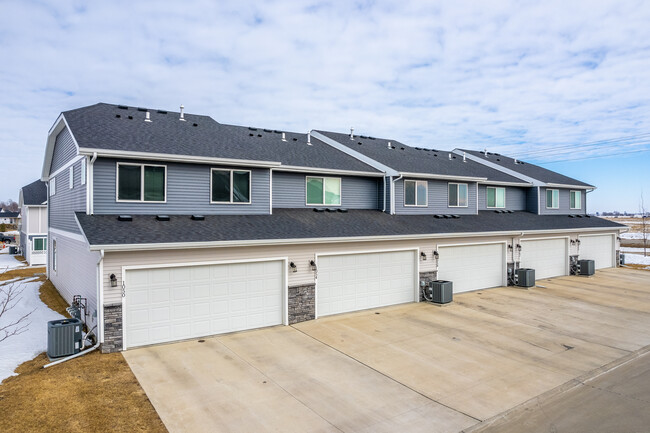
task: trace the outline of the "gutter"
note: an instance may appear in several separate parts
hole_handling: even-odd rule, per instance
[[[98,157],[97,152],[94,152],[91,159],[89,163],[87,185],[88,191],[87,198],[88,202],[87,210],[90,215],[94,214],[94,163]]]
[[[391,199],[391,210],[390,214],[395,216],[395,182],[403,178],[403,174],[400,173],[399,177],[395,178],[397,179],[392,179],[392,176],[391,178],[390,185],[391,189],[390,193]]]
[[[183,243],[179,242],[175,243],[120,244],[116,245],[107,244],[90,246],[90,251],[136,251],[158,249],[177,249],[216,248],[273,245],[317,244],[330,243],[363,242],[388,241],[455,238],[470,237],[487,237],[523,235],[522,230],[508,231],[452,233],[433,233],[405,235],[364,236],[354,237],[303,238],[283,239],[216,241]],[[526,235],[535,234],[545,234],[587,232],[608,232],[624,230],[622,228],[593,227],[589,228],[570,228],[564,229],[530,230],[525,231]]]

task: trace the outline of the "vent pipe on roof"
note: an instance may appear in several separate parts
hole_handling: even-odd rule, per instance
[[[392,147],[392,145],[390,141],[389,140],[387,145],[388,149],[391,149]]]
[[[186,119],[184,117],[184,107],[181,103],[180,108],[180,116],[179,120],[181,121],[185,121]]]
[[[352,126],[350,129],[350,139],[352,140],[354,139],[354,135],[353,134],[354,129]]]
[[[516,164],[518,164],[518,162],[516,158],[514,160],[515,165]]]
[[[282,139],[280,139],[284,142],[288,141],[286,140],[286,136],[285,132],[282,132]]]
[[[311,129],[308,133],[307,138],[307,145],[311,146],[312,145],[311,140],[311,131],[312,133]]]
[[[150,116],[150,112],[148,111],[146,111],[145,116],[145,122],[151,122]]]
[[[463,152],[463,162],[466,162],[466,152]]]
[[[452,158],[452,156],[450,152],[448,155],[449,160],[453,159]]]
[[[486,148],[484,148],[484,154],[487,158],[488,153]]]

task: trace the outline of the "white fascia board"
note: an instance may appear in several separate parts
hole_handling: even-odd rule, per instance
[[[69,131],[77,151],[77,155],[79,155],[80,149],[78,143],[62,112],[48,132],[48,137],[46,146],[45,159],[44,159],[41,177],[41,181],[49,181],[49,173],[53,156],[56,138],[61,131],[66,127]]]
[[[425,173],[401,172],[398,174],[403,177],[416,178],[438,179],[443,180],[465,181],[470,182],[480,182],[488,180],[484,177],[459,176],[449,175],[444,175]]]
[[[491,185],[515,186],[524,187],[529,187],[533,186],[531,183],[515,182],[495,181],[488,180],[479,182],[480,184]]]
[[[358,171],[346,170],[332,169],[311,167],[295,166],[291,166],[283,165],[277,168],[274,168],[274,171],[292,172],[316,173],[341,175],[358,176],[383,177],[385,173],[377,172],[370,172]]]
[[[104,157],[128,159],[136,159],[177,162],[211,164],[267,168],[280,166],[281,162],[223,158],[182,155],[142,152],[128,151],[105,149],[80,148],[80,155],[91,156],[96,153],[100,157]]]
[[[538,230],[523,230],[488,232],[448,233],[439,233],[404,235],[380,236],[346,237],[282,239],[272,240],[247,240],[199,242],[151,243],[146,244],[90,245],[90,251],[134,251],[168,249],[222,248],[233,247],[281,245],[313,244],[357,242],[367,242],[430,239],[440,239],[470,237],[519,236],[527,234],[579,233],[580,232],[611,232],[620,230],[616,228],[600,228],[581,228]]]
[[[484,165],[501,172],[523,180],[535,186],[545,185],[545,183],[529,176],[524,175],[518,172],[513,170],[491,162],[484,159],[462,151],[463,150],[455,149],[452,152],[459,155],[463,155],[465,153],[466,158]]]
[[[316,131],[312,131],[311,136],[337,149],[380,171],[387,176],[399,176],[398,172],[390,167],[380,163],[375,160],[340,143]]]
[[[577,185],[564,184],[552,183],[546,183],[546,186],[556,188],[562,188],[579,189],[590,190],[594,190],[597,188],[593,186]]]

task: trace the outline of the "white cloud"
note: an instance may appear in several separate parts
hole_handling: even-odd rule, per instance
[[[17,196],[17,189],[39,175],[46,133],[60,111],[101,101],[173,109],[183,102],[189,112],[207,114],[221,122],[300,130],[318,128],[344,131],[351,126],[361,133],[394,138],[416,145],[450,148],[461,146],[515,153],[568,143],[581,143],[649,131],[650,4],[642,1],[452,2],[315,2],[310,5],[290,1],[238,2],[187,1],[183,2],[85,2],[61,0],[50,4],[26,1],[1,3],[0,10],[0,145],[13,174],[0,184],[0,198]]]

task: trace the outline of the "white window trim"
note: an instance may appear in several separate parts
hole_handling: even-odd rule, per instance
[[[501,209],[506,208],[506,188],[502,187],[488,186],[486,189],[486,197],[485,195],[486,203],[486,208],[491,209]],[[488,195],[487,190],[490,189],[495,189],[495,206],[489,206],[488,203]],[[502,206],[496,206],[497,198],[497,190],[499,190],[500,189],[504,190],[503,191],[504,197],[504,205]]]
[[[73,165],[69,167],[69,189],[72,189],[74,186],[74,165]]]
[[[49,187],[50,196],[54,196],[56,192],[56,178],[52,178],[49,183],[50,189]]]
[[[581,210],[582,208],[582,192],[578,190],[570,190],[569,203],[571,211],[572,210]],[[579,206],[577,207],[572,207],[571,204],[571,195],[572,195],[576,193],[579,201]]]
[[[305,176],[305,202],[306,206],[337,207],[342,205],[342,177],[310,176]],[[308,203],[307,196],[307,187],[309,179],[322,179],[323,183],[323,203],[319,204],[312,204]],[[325,204],[325,179],[339,179],[339,190],[340,204]]]
[[[35,236],[30,240],[31,244],[31,252],[38,251],[47,251],[47,236]],[[44,243],[45,248],[42,250],[36,250],[35,248],[35,244],[37,239],[42,239]]]
[[[461,183],[449,182],[448,185],[448,207],[453,208],[468,208],[469,200],[469,187],[467,183]],[[467,194],[466,201],[467,205],[450,205],[449,202],[449,186],[453,184],[454,185],[465,185],[466,187]],[[457,203],[460,203],[460,188],[457,188]]]
[[[209,200],[210,204],[225,204],[244,205],[248,205],[252,203],[252,170],[233,169],[215,168],[210,168],[210,179]],[[217,171],[229,172],[230,178],[230,201],[212,201],[212,189],[213,179],[212,172]],[[249,177],[249,202],[234,202],[233,199],[234,190],[233,189],[233,171],[243,172],[247,172]]]
[[[403,199],[405,207],[428,207],[428,180],[408,180],[404,180],[403,185]],[[415,204],[406,204],[406,182],[411,182],[415,183]],[[426,192],[425,197],[425,204],[417,204],[417,188],[418,184],[424,184]]]
[[[86,169],[86,159],[85,157],[81,160],[80,171],[80,183],[81,185],[85,185],[86,183],[86,176],[87,178]]]
[[[167,166],[159,164],[137,163],[128,163],[118,162],[116,165],[116,185],[115,194],[116,202],[125,203],[167,203],[167,183],[168,179],[167,172]],[[119,168],[121,165],[128,166],[139,166],[141,175],[140,196],[140,200],[129,200],[119,199]],[[163,167],[164,169],[165,182],[164,185],[164,201],[158,201],[144,200],[144,166],[153,167]]]
[[[556,189],[546,188],[545,192],[546,196],[545,198],[546,204],[546,209],[559,209],[559,198],[560,200],[559,193],[559,189]],[[557,191],[558,200],[557,201],[556,206],[552,206],[553,203],[552,202],[550,207],[548,201],[548,200],[548,191]],[[552,192],[551,196],[553,199],[553,195],[554,195]]]

